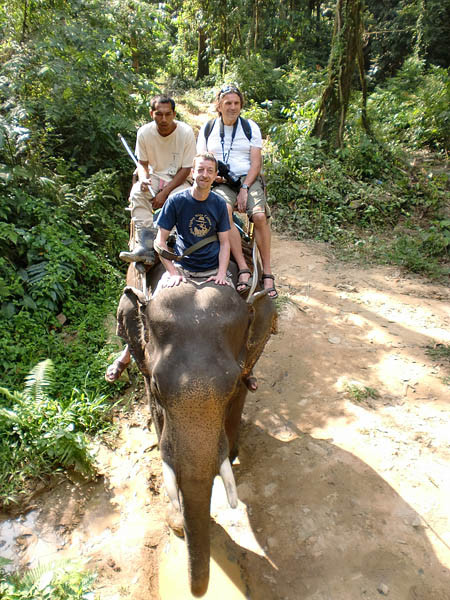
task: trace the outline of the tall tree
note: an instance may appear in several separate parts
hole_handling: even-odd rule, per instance
[[[196,79],[197,81],[209,75],[209,59],[207,49],[207,36],[204,28],[201,24],[198,29],[198,39],[197,62],[197,68]]]
[[[317,117],[311,134],[325,140],[333,147],[341,147],[343,143],[343,135],[351,88],[351,84],[356,62],[357,60],[360,67],[360,73],[364,79],[362,57],[362,0],[338,0],[336,7],[335,18],[331,49],[328,66],[328,81],[322,96]]]

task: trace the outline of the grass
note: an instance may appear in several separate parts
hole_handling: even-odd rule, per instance
[[[365,401],[369,399],[376,399],[380,396],[379,392],[375,389],[368,386],[359,385],[353,384],[348,384],[346,387],[346,391],[352,399],[359,403]]]
[[[434,344],[436,345],[426,347],[425,352],[428,355],[435,361],[442,361],[450,363],[450,345],[440,344]]]

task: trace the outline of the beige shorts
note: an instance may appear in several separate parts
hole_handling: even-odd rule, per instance
[[[245,209],[250,220],[254,214],[260,213],[264,213],[268,219],[271,217],[271,212],[266,200],[263,183],[261,177],[258,177],[250,187],[248,191],[247,209]],[[222,197],[229,206],[235,208],[238,194],[225,184],[219,184],[213,188],[213,191]],[[241,183],[245,179],[245,175],[241,177]]]

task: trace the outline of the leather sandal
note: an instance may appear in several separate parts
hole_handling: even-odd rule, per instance
[[[274,300],[278,297],[278,293],[275,287],[275,283],[274,283],[273,283],[272,287],[269,288],[265,288],[264,289],[269,297],[273,300]],[[261,285],[264,287],[264,280],[266,279],[270,279],[275,282],[275,277],[271,274],[263,274],[261,280]]]
[[[130,364],[130,362],[125,362],[121,361],[118,357],[112,364],[107,367],[105,374],[105,380],[110,383],[112,383],[118,379],[119,379],[122,374],[125,370]]]
[[[236,289],[239,294],[245,293],[245,292],[251,288],[251,271],[248,269],[243,269],[238,271],[238,281],[236,285]],[[246,282],[241,282],[239,281],[239,277],[244,274],[249,274],[250,276],[248,281]]]

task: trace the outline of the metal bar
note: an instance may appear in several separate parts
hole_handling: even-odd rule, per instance
[[[133,161],[136,167],[138,166],[138,162],[132,151],[126,141],[120,133],[118,133],[118,136],[120,140],[125,148],[127,152]]]

